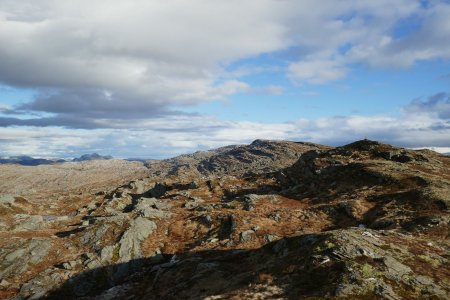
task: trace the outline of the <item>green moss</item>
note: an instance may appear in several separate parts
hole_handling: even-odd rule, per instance
[[[430,256],[421,254],[422,255],[418,255],[418,258],[430,264],[431,264],[432,267],[437,268],[440,266],[440,261],[431,257]]]
[[[379,271],[369,264],[363,264],[361,268],[361,273],[364,278],[375,278],[381,276],[382,276],[382,272]]]
[[[312,249],[313,253],[321,253],[330,249],[334,248],[336,245],[329,241],[324,241],[324,242],[319,244]]]
[[[118,245],[114,248],[112,258],[112,262],[115,263],[119,260],[120,256],[119,255],[120,249],[120,245]]]

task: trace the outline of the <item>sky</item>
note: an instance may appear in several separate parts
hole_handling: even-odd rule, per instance
[[[307,141],[337,146],[365,138],[410,148],[431,148],[441,152],[450,152],[450,0],[422,0],[193,0],[0,0],[0,156],[27,155],[46,157],[72,157],[94,152],[124,158],[163,158],[227,145],[248,143],[256,139]]]

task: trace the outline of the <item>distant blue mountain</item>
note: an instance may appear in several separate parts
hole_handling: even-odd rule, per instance
[[[91,153],[93,154],[87,154],[83,155],[78,158],[74,158],[73,161],[76,162],[86,161],[95,160],[108,160],[114,158],[111,156],[102,156],[96,153]]]
[[[0,164],[17,164],[27,166],[34,166],[41,165],[52,164],[63,163],[71,160],[57,159],[32,158],[31,156],[21,155],[20,156],[0,157]],[[77,162],[87,161],[94,160],[108,160],[114,158],[111,156],[102,156],[96,153],[86,154],[72,160],[70,161]]]
[[[25,156],[21,155],[23,156],[14,156],[6,158],[0,158],[0,164],[17,164],[27,166],[35,166],[45,164],[52,164],[66,162],[65,160],[61,159],[52,159],[34,158],[29,156]]]

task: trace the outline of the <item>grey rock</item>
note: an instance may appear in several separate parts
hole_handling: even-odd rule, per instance
[[[268,243],[273,242],[280,239],[281,238],[275,235],[270,234],[266,234],[264,237],[264,238]]]
[[[95,202],[92,202],[88,204],[86,208],[89,210],[93,210],[97,209],[97,206]]]
[[[50,239],[42,238],[33,238],[30,242],[30,243],[28,247],[28,253],[30,257],[28,261],[32,264],[37,264],[39,263],[46,257],[52,246],[52,242]]]
[[[81,258],[85,263],[90,260],[95,259],[96,255],[95,257],[95,254],[88,252],[83,254],[82,253]]]
[[[255,236],[255,232],[252,230],[247,230],[243,232],[241,232],[240,237],[240,242],[243,243],[251,241]]]
[[[72,270],[72,267],[69,263],[65,262],[67,263],[63,263],[62,266],[64,269],[68,270]]]
[[[282,218],[280,213],[276,212],[269,214],[268,217],[273,220],[277,222],[281,221]]]
[[[248,211],[253,211],[255,206],[257,203],[259,199],[259,195],[253,194],[247,194],[249,195],[245,195],[243,199],[244,205],[244,209]]]
[[[88,269],[93,269],[97,268],[101,266],[101,263],[97,260],[92,260],[90,261],[85,264]]]
[[[62,267],[67,270],[71,270],[75,268],[78,264],[78,262],[74,260],[71,261],[67,262],[66,262],[62,264]]]
[[[138,215],[146,218],[153,219],[162,219],[169,218],[173,214],[167,211],[163,211],[151,208],[146,208],[144,209],[139,211]]]
[[[211,216],[209,215],[203,215],[199,217],[198,220],[202,223],[208,226],[210,226],[212,224],[213,220]]]
[[[0,287],[5,288],[9,288],[7,287],[11,286],[11,283],[4,279],[3,279],[1,280],[0,281]]]
[[[141,180],[136,180],[138,181],[134,181],[130,182],[130,187],[133,191],[134,194],[143,194],[146,190],[146,182],[145,182]]]
[[[393,290],[391,286],[387,285],[384,283],[377,285],[374,290],[375,293],[384,299],[391,300],[397,300],[401,299]]]
[[[0,195],[0,204],[5,204],[10,205],[14,204],[15,200],[15,199],[16,198],[11,195]]]
[[[201,205],[203,202],[204,204],[204,200],[196,197],[191,197],[185,202],[184,207],[187,209],[194,209]]]
[[[106,246],[102,248],[100,256],[100,258],[103,263],[108,263],[112,262],[114,250],[119,246],[115,246],[109,245],[111,246]]]
[[[109,230],[110,226],[111,225],[106,224],[102,224],[96,229],[95,234],[95,238],[98,240],[100,240],[103,236]]]
[[[87,231],[85,234],[84,233],[80,239],[80,242],[84,245],[88,244],[89,243],[90,243],[93,238],[94,234],[92,231]],[[83,225],[84,227],[84,222]]]
[[[168,188],[165,184],[160,183],[156,183],[153,188],[144,193],[146,194],[144,195],[156,198],[161,198],[167,192]]]
[[[26,249],[18,249],[14,251],[5,256],[6,263],[7,262],[11,262],[21,257],[26,253]]]
[[[155,198],[139,198],[135,206],[134,211],[140,216],[152,219],[165,219],[173,215],[168,211],[162,209],[169,209],[172,205],[163,203]]]
[[[40,299],[44,297],[49,291],[54,289],[55,287],[60,285],[64,280],[62,276],[53,269],[47,269],[35,277],[21,286],[20,290],[18,294],[14,299]]]
[[[144,218],[138,217],[130,222],[130,226],[124,234],[119,242],[120,246],[119,255],[119,262],[127,262],[133,259],[142,257],[141,246],[141,242],[149,236],[157,227],[154,222]]]
[[[17,214],[13,217],[15,217],[16,223],[19,223],[14,227],[14,231],[29,231],[42,229],[44,226],[44,220],[43,216],[35,215],[31,215]]]

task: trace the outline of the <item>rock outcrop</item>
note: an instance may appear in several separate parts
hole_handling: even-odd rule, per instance
[[[376,299],[450,299],[450,158],[428,150],[415,151],[366,140],[335,148],[306,143],[258,141],[246,146],[233,146],[145,164],[111,161],[71,163],[75,171],[66,166],[57,173],[68,178],[83,178],[82,183],[58,187],[59,181],[51,182],[55,173],[44,173],[32,180],[33,184],[45,183],[34,190],[16,192],[10,185],[17,184],[15,176],[2,175],[0,202],[0,299],[296,299],[301,298]],[[92,185],[86,182],[102,165],[106,168],[97,179]],[[119,166],[138,168],[124,170],[123,177]]]

